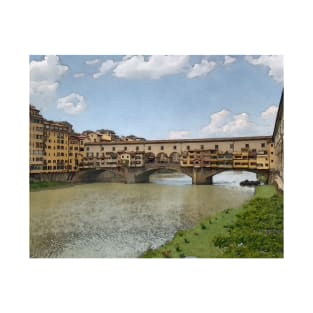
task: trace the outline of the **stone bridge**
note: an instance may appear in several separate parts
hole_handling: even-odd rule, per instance
[[[74,175],[73,182],[120,182],[129,184],[134,183],[148,183],[150,175],[160,170],[164,169],[182,173],[192,178],[192,184],[199,185],[209,185],[213,183],[213,177],[216,175],[225,171],[234,170],[241,170],[253,172],[257,174],[262,174],[268,176],[268,170],[253,170],[245,168],[240,169],[228,168],[220,168],[216,169],[201,167],[197,168],[193,167],[183,167],[178,163],[169,163],[165,164],[147,164],[143,167],[133,168],[126,167],[114,168],[101,168],[97,169],[95,168],[82,170]]]
[[[84,160],[79,172],[75,174],[75,180],[90,181],[116,181],[128,183],[132,183],[149,182],[149,176],[153,173],[161,169],[168,169],[183,173],[191,177],[193,184],[212,184],[212,177],[217,174],[227,170],[242,170],[254,172],[267,172],[275,168],[275,156],[273,144],[271,136],[256,136],[254,137],[212,138],[195,139],[165,140],[156,140],[121,142],[94,142],[85,144]]]

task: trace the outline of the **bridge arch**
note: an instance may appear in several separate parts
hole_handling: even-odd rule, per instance
[[[157,154],[156,158],[156,162],[159,163],[168,163],[169,159],[168,155],[166,153],[162,152],[161,152]]]
[[[183,168],[179,166],[176,166],[172,164],[168,166],[164,165],[159,164],[161,165],[154,166],[150,168],[147,168],[140,172],[135,174],[135,182],[145,183],[149,182],[149,179],[150,175],[151,175],[162,169],[171,170],[171,171],[184,174],[192,178],[192,172],[187,170],[187,171]]]
[[[231,172],[241,172],[252,173],[256,175],[256,179],[265,182],[265,183],[268,182],[269,176],[269,171],[265,170],[261,170],[245,168],[229,168],[224,169],[220,169],[220,170],[215,172],[215,173],[210,174],[211,178],[208,179],[212,181],[211,182],[212,184],[217,183],[219,182],[214,181],[214,177],[217,175],[224,173]],[[254,178],[248,178],[250,180],[254,180]],[[242,178],[242,180],[247,179],[247,178]],[[260,177],[260,176],[263,176],[261,180]]]
[[[152,152],[148,152],[144,154],[144,159],[145,163],[153,163],[155,162],[155,158],[156,158],[154,153]]]
[[[172,152],[169,157],[169,162],[172,163],[179,163],[180,161],[180,156],[178,152]]]

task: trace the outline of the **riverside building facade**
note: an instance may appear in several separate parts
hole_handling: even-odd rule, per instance
[[[29,145],[30,149],[29,153],[30,175],[42,174],[69,173],[79,171],[79,164],[82,159],[83,151],[81,151],[82,141],[78,134],[74,134],[71,123],[65,122],[57,122],[44,119],[37,109],[34,106],[30,105],[30,120]]]
[[[257,171],[261,170],[274,171],[283,166],[276,160],[282,156],[275,150],[282,145],[281,141],[275,139],[281,136],[266,136],[190,139],[168,140],[147,140],[136,136],[119,137],[112,131],[108,130],[92,131],[86,131],[81,134],[74,133],[72,125],[67,122],[61,122],[49,121],[43,118],[35,107],[30,106],[30,174],[38,174],[45,173],[49,174],[68,173],[91,169],[122,168],[139,168],[159,166],[164,167],[174,165],[183,168],[193,168],[232,169]],[[280,134],[281,127],[277,123],[274,134]]]
[[[44,147],[43,143],[44,131],[44,119],[40,113],[40,111],[34,107],[35,106],[30,105],[30,113],[29,134],[30,138],[29,145],[29,159],[30,173],[41,173],[43,170],[43,165]]]
[[[147,163],[161,164],[165,166],[168,164],[178,164],[182,167],[198,167],[243,169],[260,170],[268,170],[275,167],[275,163],[274,145],[271,136],[230,138],[208,139],[163,140],[123,142],[101,142],[103,143],[92,142],[86,143],[84,147],[84,168],[100,168],[125,166],[130,167],[142,167]]]

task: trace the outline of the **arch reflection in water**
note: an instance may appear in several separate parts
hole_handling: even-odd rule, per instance
[[[176,172],[171,172],[169,173],[155,173],[150,175],[149,179],[150,183],[166,185],[192,185],[192,178],[184,174]]]

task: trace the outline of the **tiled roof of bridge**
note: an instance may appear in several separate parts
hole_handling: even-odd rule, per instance
[[[157,140],[135,141],[119,141],[91,143],[87,143],[84,145],[100,145],[98,144],[105,145],[127,145],[134,144],[132,145],[144,144],[171,143],[191,143],[212,142],[237,141],[263,140],[272,140],[272,136],[253,136],[249,137],[234,137],[216,138],[212,138],[190,139],[181,139]]]

